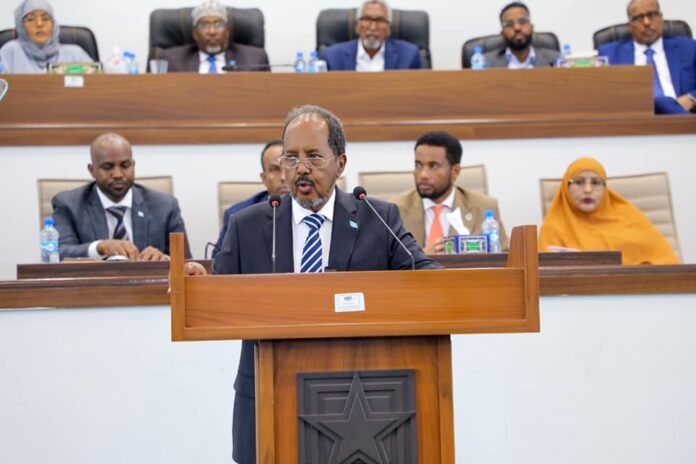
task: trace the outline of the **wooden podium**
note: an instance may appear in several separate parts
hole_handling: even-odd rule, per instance
[[[454,447],[451,351],[450,334],[539,332],[537,243],[535,226],[521,226],[512,231],[507,267],[501,268],[326,273],[309,275],[291,274],[184,276],[183,234],[171,234],[171,277],[172,340],[259,339],[256,355],[256,401],[257,459],[259,463],[344,462],[454,463]],[[364,310],[356,310],[352,303],[364,297]],[[366,439],[372,443],[365,450],[357,444]]]

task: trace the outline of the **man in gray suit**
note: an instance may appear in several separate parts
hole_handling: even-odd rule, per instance
[[[55,226],[59,233],[59,249],[61,258],[74,257],[107,258],[113,256],[122,256],[132,261],[169,260],[169,232],[186,232],[177,201],[173,196],[151,190],[135,183],[135,164],[130,143],[119,134],[107,133],[96,138],[90,146],[91,161],[87,168],[95,181],[82,187],[57,194],[53,200]],[[188,242],[185,253],[190,257]]]
[[[490,68],[499,68],[520,69],[551,66],[559,55],[557,51],[543,48],[536,48],[531,44],[534,31],[534,27],[531,22],[529,9],[523,2],[511,2],[501,10],[500,19],[502,28],[501,34],[507,44],[506,48],[485,53],[486,66]]]
[[[306,272],[411,269],[411,259],[366,204],[336,187],[336,180],[343,173],[347,160],[343,127],[339,119],[324,108],[309,105],[297,108],[288,115],[283,132],[283,155],[279,160],[291,192],[283,198],[276,214],[277,238],[277,273]],[[213,271],[218,274],[272,273],[271,247],[273,224],[273,209],[265,202],[247,207],[231,216],[229,227],[221,248],[213,261]],[[236,390],[233,418],[233,459],[240,464],[256,464],[254,340],[244,340],[235,385]],[[374,199],[371,203],[413,255],[417,269],[441,267],[425,255],[402,225],[396,205]],[[186,272],[191,275],[206,273],[198,263],[187,263]]]
[[[162,50],[157,57],[168,61],[168,72],[195,72],[207,74],[225,73],[223,67],[231,65],[242,71],[266,71],[270,70],[267,54],[263,48],[256,47],[230,42],[231,29],[228,23],[228,15],[226,7],[214,0],[210,0],[203,3],[192,10],[194,44],[187,44]]]

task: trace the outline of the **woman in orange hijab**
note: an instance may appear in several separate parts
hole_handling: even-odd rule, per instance
[[[635,206],[606,186],[606,174],[602,164],[591,158],[579,158],[568,167],[561,184],[544,219],[540,234],[539,245],[540,251],[551,251],[561,249],[573,249],[585,251],[595,251],[616,250],[622,252],[622,262],[627,265],[642,264],[676,264],[678,260],[670,244],[645,215]]]

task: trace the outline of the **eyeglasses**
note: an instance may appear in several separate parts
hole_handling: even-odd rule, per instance
[[[581,188],[585,186],[589,183],[592,188],[597,188],[605,186],[607,184],[600,178],[596,177],[588,178],[581,177],[577,177],[568,181],[569,186],[572,187]]]
[[[502,23],[503,29],[512,28],[516,25],[524,26],[527,25],[531,23],[531,21],[529,17],[520,17],[520,18],[508,20]]]
[[[363,16],[358,19],[360,22],[367,23],[374,23],[378,26],[382,26],[387,25],[389,24],[389,20],[385,18],[381,17],[373,17]]]
[[[662,16],[662,12],[658,10],[653,10],[655,11],[651,11],[633,16],[630,17],[630,21],[633,22],[643,22],[645,18],[647,18],[651,21],[656,18],[658,18]]]
[[[49,14],[46,13],[39,15],[30,14],[26,16],[22,19],[25,24],[32,24],[36,23],[39,19],[43,22],[49,22],[53,21],[52,17]]]
[[[195,25],[195,29],[201,31],[207,30],[207,29],[211,28],[215,30],[223,30],[226,26],[225,22],[220,20],[219,21],[211,22],[200,22]]]
[[[306,158],[302,159],[296,156],[283,156],[277,159],[282,168],[291,169],[299,168],[298,167],[301,162],[308,168],[313,169],[311,168],[319,169],[323,167],[331,160],[337,157],[339,155],[335,155],[328,158],[318,155],[311,155]]]

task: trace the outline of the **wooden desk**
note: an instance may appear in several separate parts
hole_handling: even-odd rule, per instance
[[[168,262],[114,262],[92,261],[68,261],[57,264],[17,264],[17,279],[45,279],[95,277],[122,277],[126,278],[141,277],[166,277],[170,266]],[[540,267],[548,267],[621,265],[621,252],[583,252],[553,253],[541,252],[539,256]],[[432,257],[446,268],[463,268],[504,267],[507,257],[506,253],[499,254],[441,255]],[[204,266],[208,271],[212,273],[212,260],[194,260]]]
[[[648,68],[631,66],[582,69],[534,69],[521,72],[497,69],[484,71],[399,71],[380,73],[341,72],[311,75],[275,73],[236,73],[224,75],[203,75],[188,73],[160,75],[104,75],[84,76],[84,88],[64,88],[62,76],[6,75],[10,87],[0,111],[0,145],[78,145],[90,143],[96,135],[108,131],[120,132],[134,144],[161,144],[260,143],[279,137],[286,111],[299,104],[312,103],[324,106],[341,117],[350,141],[413,140],[428,130],[446,130],[463,139],[483,139],[696,133],[696,117],[654,117],[653,112],[651,74]]]
[[[48,307],[64,308],[87,307],[169,305],[168,284],[167,277],[162,274],[146,276],[71,277],[47,279],[24,279],[12,281],[0,281],[0,309]],[[655,266],[630,266],[612,265],[539,267],[541,296],[560,295],[606,295],[696,293],[696,264],[683,265]]]

